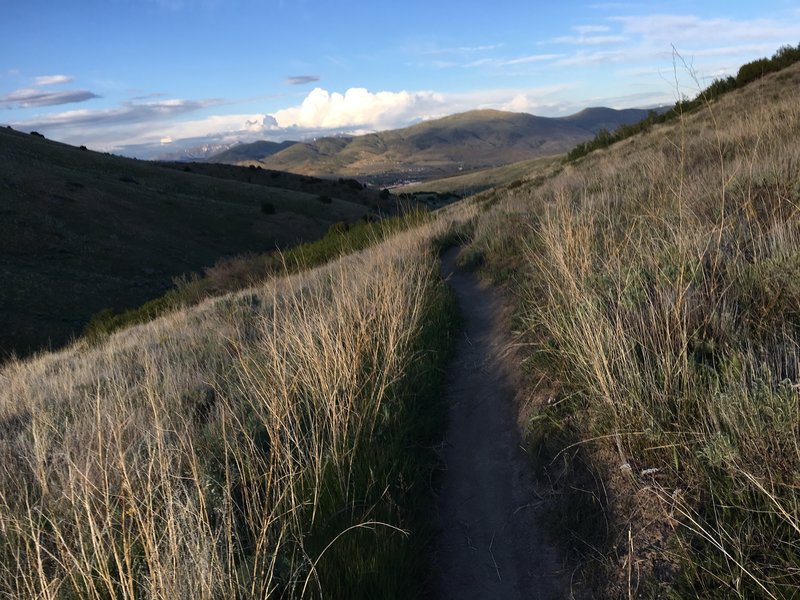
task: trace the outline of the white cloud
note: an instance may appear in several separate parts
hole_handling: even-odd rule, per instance
[[[74,79],[70,76],[64,75],[58,74],[60,75],[53,75],[36,77],[34,80],[36,86],[47,86],[51,85],[71,83]]]
[[[38,89],[20,89],[0,96],[0,107],[9,108],[25,108],[53,106],[81,102],[100,97],[92,92],[85,90],[46,91]]]
[[[235,115],[213,115],[205,118],[174,123],[162,127],[158,130],[161,135],[176,140],[188,138],[211,138],[219,140],[237,139],[260,139],[265,135],[277,129],[277,123],[273,117],[263,114],[239,114]]]
[[[578,36],[563,36],[552,39],[552,42],[557,43],[580,45],[598,45],[616,43],[621,43],[627,41],[627,37],[620,35],[588,35],[582,34]]]
[[[331,93],[321,88],[315,88],[303,101],[301,105],[280,110],[272,114],[280,128],[292,127],[310,129],[324,128],[328,129],[369,126],[378,128],[391,127],[400,122],[406,122],[426,112],[440,111],[446,106],[444,97],[440,94],[426,91],[418,92],[394,92],[384,91],[373,93],[364,88],[350,88],[343,94],[335,92]]]
[[[471,68],[487,66],[498,67],[512,66],[526,64],[544,62],[558,59],[564,56],[563,54],[555,54],[550,53],[546,54],[541,54],[527,55],[509,59],[485,58],[470,62],[463,65],[466,68]]]
[[[594,33],[602,33],[610,31],[610,27],[605,25],[586,25],[582,26],[576,26],[572,28],[575,31],[582,35]]]
[[[580,51],[572,56],[564,58],[556,63],[561,66],[577,66],[581,67],[612,63],[618,63],[629,62],[631,58],[631,51],[623,50],[612,50],[608,51],[598,51],[592,52]]]
[[[506,66],[548,61],[556,59],[561,57],[561,54],[537,54],[535,55],[529,55],[507,60],[501,61],[498,63],[502,66]]]

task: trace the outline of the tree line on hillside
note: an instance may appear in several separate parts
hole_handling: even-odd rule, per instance
[[[645,118],[633,124],[620,126],[612,132],[605,129],[598,131],[592,140],[579,144],[568,153],[566,160],[572,162],[598,149],[605,148],[617,142],[649,129],[652,125],[669,121],[685,113],[695,109],[729,92],[742,87],[770,73],[779,71],[800,61],[800,43],[797,47],[783,46],[770,58],[761,58],[742,65],[735,76],[716,79],[692,100],[684,99],[680,100],[668,110],[661,112],[651,110]]]

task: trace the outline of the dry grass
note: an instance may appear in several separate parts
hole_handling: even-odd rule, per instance
[[[611,533],[590,553],[604,555],[609,595],[660,597],[668,593],[690,596],[792,598],[800,587],[800,252],[800,111],[795,98],[800,85],[800,69],[796,66],[747,87],[696,113],[592,155],[535,188],[522,188],[486,213],[487,224],[478,224],[475,249],[493,268],[510,260],[494,249],[520,240],[502,240],[508,220],[517,220],[516,231],[527,229],[523,264],[513,271],[526,306],[525,318],[539,352],[533,358],[562,389],[562,393],[537,421],[538,436],[563,436],[561,447],[551,448],[560,461],[577,450],[562,445],[574,440],[598,477]]]
[[[430,240],[448,227],[442,222],[400,235],[371,251],[349,257],[329,266],[223,297],[114,335],[99,347],[79,347],[2,367],[0,379],[0,598],[166,598],[364,597],[413,589],[423,583],[407,580],[419,574],[415,546],[407,544],[408,498],[419,493],[407,444],[420,441],[409,428],[431,420],[414,405],[423,395],[438,359],[424,335],[446,336],[449,304],[438,275]]]

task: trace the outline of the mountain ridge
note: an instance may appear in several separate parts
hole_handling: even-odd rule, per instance
[[[376,185],[392,185],[448,176],[462,172],[501,166],[543,156],[564,153],[579,143],[592,139],[599,129],[634,123],[647,116],[649,111],[644,109],[629,109],[619,110],[603,107],[593,107],[565,117],[543,117],[530,114],[488,109],[473,110],[419,123],[403,128],[354,136],[323,137],[311,142],[299,142],[277,152],[259,157],[257,147],[249,143],[236,147],[251,158],[236,163],[258,165],[267,168],[320,177],[355,177]],[[226,162],[225,153],[211,157],[212,161]]]

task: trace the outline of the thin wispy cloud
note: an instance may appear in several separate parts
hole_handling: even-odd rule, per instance
[[[23,127],[29,128],[35,126],[43,129],[48,128],[67,127],[71,128],[80,127],[92,128],[105,127],[112,127],[125,124],[163,120],[193,112],[220,103],[216,100],[197,101],[174,99],[145,103],[129,102],[124,104],[120,107],[111,109],[82,109],[49,114],[18,123]]]
[[[77,90],[50,92],[37,89],[19,89],[4,95],[0,95],[0,108],[10,109],[54,106],[81,102],[101,97],[94,93],[86,90]]]
[[[629,62],[630,58],[630,52],[623,50],[610,50],[606,51],[580,51],[571,56],[562,58],[556,61],[557,66],[585,67],[604,64]]]
[[[320,81],[320,77],[316,75],[298,75],[294,76],[290,76],[286,78],[285,82],[290,85],[303,85],[315,82]]]
[[[463,67],[471,68],[488,66],[493,67],[502,67],[545,62],[555,60],[565,56],[562,54],[545,53],[547,54],[536,54],[521,56],[513,58],[487,58],[481,59],[464,64]]]
[[[562,36],[551,39],[552,43],[579,45],[601,45],[626,42],[628,38],[621,35],[580,35],[576,36]]]
[[[706,44],[725,42],[729,43],[733,40],[793,40],[800,36],[800,23],[780,21],[772,19],[763,19],[739,20],[727,18],[713,18],[707,19],[692,15],[660,14],[638,16],[610,16],[609,21],[620,23],[624,33],[638,35],[652,43],[678,44],[685,41],[695,43],[699,40]]]
[[[422,54],[429,55],[452,54],[470,54],[478,52],[484,52],[494,50],[502,47],[502,44],[489,44],[485,45],[468,46],[448,47],[440,48],[436,47],[424,48],[419,52]]]
[[[583,25],[581,26],[574,26],[572,29],[581,35],[596,33],[604,33],[610,31],[610,27],[605,25]]]
[[[34,82],[36,86],[47,86],[61,84],[71,83],[74,79],[70,76],[60,74],[56,75],[40,76],[35,78]]]

